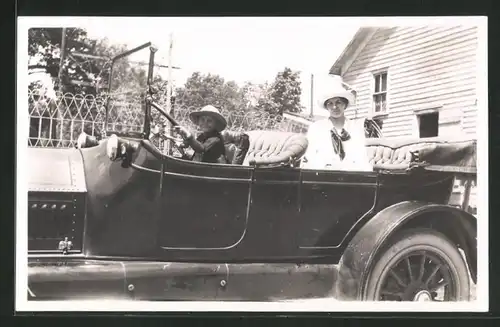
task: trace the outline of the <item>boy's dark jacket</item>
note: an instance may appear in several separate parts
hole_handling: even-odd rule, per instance
[[[210,132],[204,132],[198,135],[199,136],[195,139],[202,144],[204,149],[202,153],[196,152],[193,158],[193,161],[211,163],[220,163],[221,155],[225,160],[225,151],[224,142],[222,136],[219,132],[215,131]]]

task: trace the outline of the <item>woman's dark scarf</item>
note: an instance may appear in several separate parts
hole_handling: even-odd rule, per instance
[[[349,133],[343,128],[342,129],[340,135],[335,128],[331,128],[331,137],[333,146],[335,151],[339,156],[341,160],[342,161],[345,157],[345,153],[344,149],[342,141],[343,142],[347,141],[351,138],[350,137]]]

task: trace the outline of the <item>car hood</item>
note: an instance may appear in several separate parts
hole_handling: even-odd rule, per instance
[[[79,149],[67,148],[42,148],[28,147],[28,156],[25,168],[28,174],[28,191],[51,192],[87,192],[85,178],[82,156]]]

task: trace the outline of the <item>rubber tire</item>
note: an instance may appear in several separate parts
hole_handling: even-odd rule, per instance
[[[470,279],[467,265],[457,247],[443,234],[434,230],[423,228],[403,230],[390,239],[389,243],[385,246],[380,254],[376,256],[376,261],[367,279],[365,289],[363,296],[363,301],[379,301],[375,296],[375,291],[381,274],[386,266],[397,256],[404,252],[423,250],[429,250],[439,255],[442,259],[446,261],[450,269],[457,284],[457,301],[469,301],[470,297]]]

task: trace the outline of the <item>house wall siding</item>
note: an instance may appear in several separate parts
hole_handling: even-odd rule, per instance
[[[371,116],[373,71],[388,69],[388,115],[384,119],[383,132],[386,137],[413,136],[418,135],[418,125],[414,110],[430,107],[439,107],[440,133],[464,133],[471,136],[475,135],[477,110],[476,105],[477,61],[478,31],[476,27],[462,26],[427,26],[423,27],[404,27],[379,29],[344,73],[343,80],[358,91],[356,105],[345,113],[352,118]]]
[[[439,135],[463,133],[474,138],[476,132],[477,100],[477,61],[478,31],[476,27],[460,26],[425,26],[423,27],[404,27],[379,29],[370,40],[348,68],[342,75],[344,81],[356,89],[357,93],[356,106],[347,110],[346,115],[351,118],[371,116],[373,81],[373,72],[388,69],[388,84],[387,115],[383,120],[383,133],[385,137],[418,136],[418,126],[415,110],[439,107]],[[475,208],[477,188],[472,187],[470,203]],[[460,187],[453,194],[458,204],[461,200],[462,191]]]

